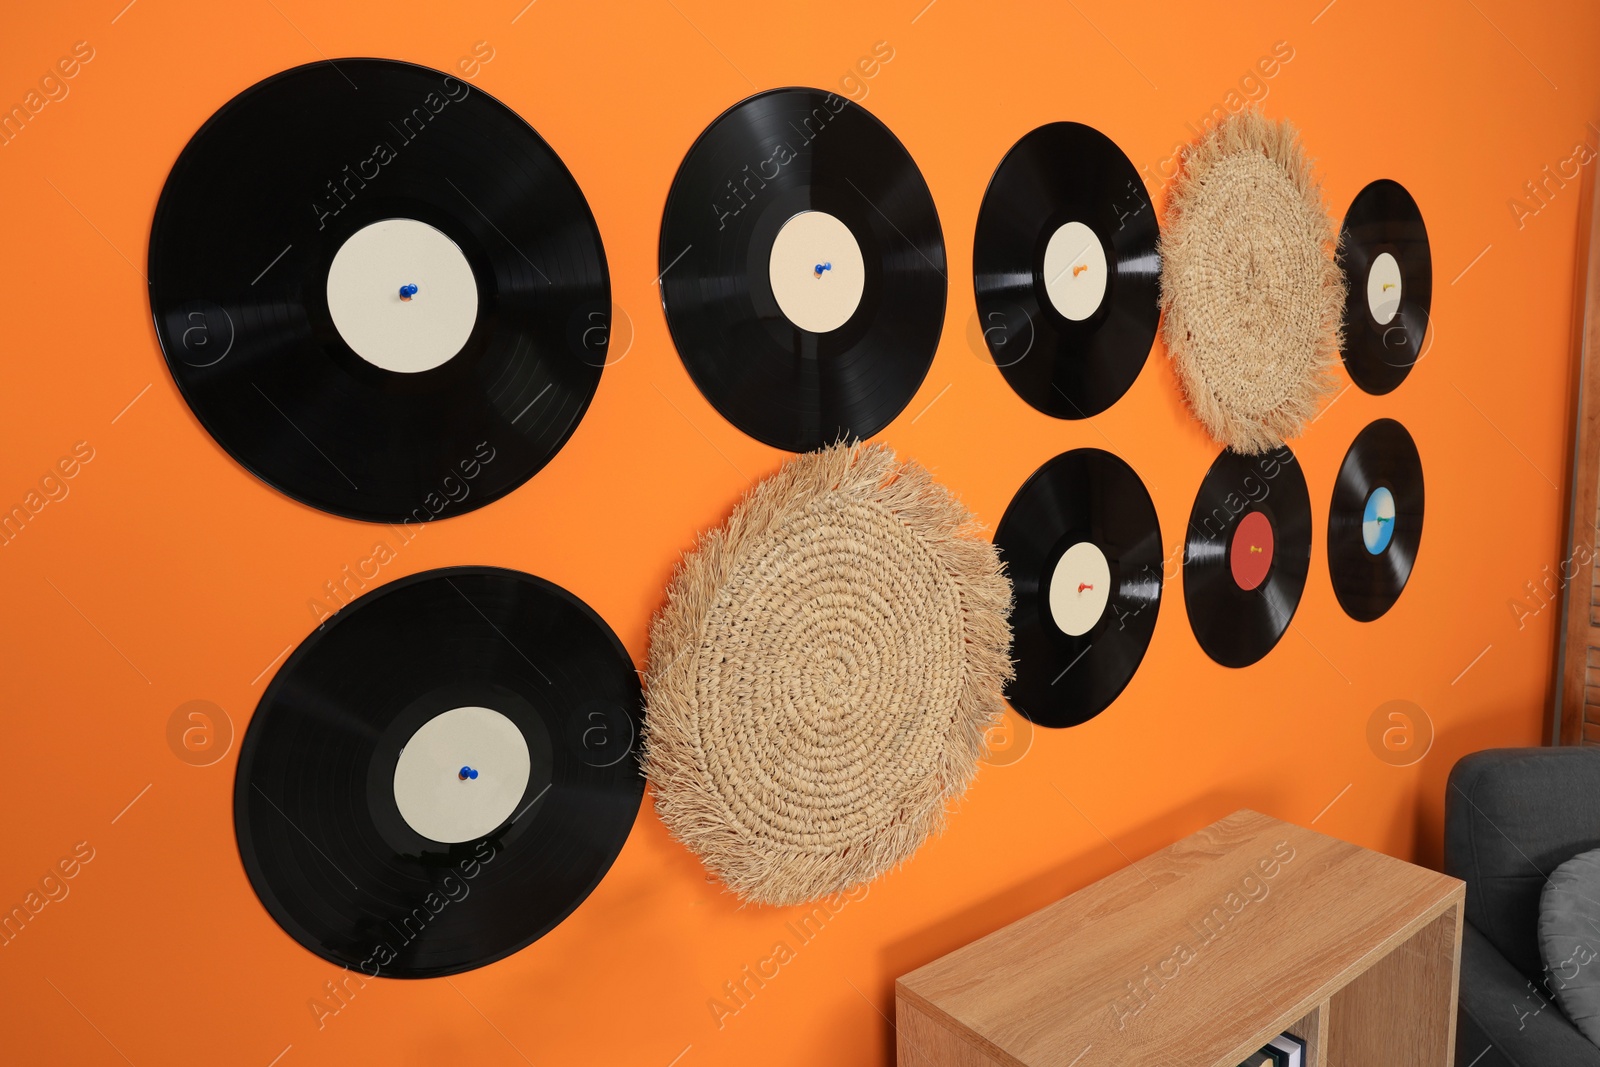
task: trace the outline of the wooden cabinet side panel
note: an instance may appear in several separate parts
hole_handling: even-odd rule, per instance
[[[1455,905],[1351,981],[1330,999],[1326,1064],[1346,1065],[1394,1063],[1430,1067],[1452,1067],[1460,939],[1460,904]]]
[[[1008,1058],[996,1058],[984,1051],[973,1036],[961,1034],[948,1022],[936,1016],[915,999],[897,993],[895,1008],[896,1060],[898,1067],[992,1067],[1016,1062]]]

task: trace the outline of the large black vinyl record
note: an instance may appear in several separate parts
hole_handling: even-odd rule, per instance
[[[264,907],[290,936],[317,955],[370,976],[429,978],[482,966],[523,948],[555,927],[593,891],[624,844],[640,807],[644,785],[634,751],[641,721],[641,692],[632,662],[606,623],[574,595],[540,578],[497,568],[463,567],[426,572],[388,584],[352,603],[306,639],[279,670],[255,711],[240,751],[234,798],[235,834],[245,870]]]
[[[995,541],[1013,584],[1015,603],[1012,613],[1015,677],[1005,690],[1012,707],[1034,723],[1051,727],[1077,726],[1100,713],[1123,691],[1141,662],[1153,634],[1163,583],[1163,549],[1157,516],[1150,497],[1137,473],[1116,455],[1086,447],[1058,455],[1036,471],[1017,492],[996,530]]]
[[[237,461],[272,486],[303,503],[339,515],[371,521],[423,521],[473,510],[510,492],[547,464],[573,432],[597,388],[608,345],[609,279],[599,232],[582,192],[558,156],[516,113],[467,83],[425,67],[383,60],[347,59],[293,68],[254,85],[224,105],[190,140],[171,171],[155,213],[149,252],[150,297],[156,329],[171,372],[198,420]]]
[[[1420,545],[1425,504],[1423,474],[1418,450],[1408,431],[1394,419],[1378,419],[1362,430],[1351,445],[1336,477],[1329,513],[1328,552],[1330,576],[1339,603],[1352,618],[1369,622],[1381,616],[1395,603],[1408,580]]]
[[[904,409],[926,376],[942,329],[947,287],[943,237],[930,191],[907,151],[889,130],[863,108],[833,93],[788,87],[748,97],[719,116],[692,145],[673,182],[664,213],[659,248],[661,296],[673,340],[691,376],[710,403],[740,430],[771,446],[797,452],[877,433]]]
[[[1036,409],[1058,418],[1075,419],[1096,415],[1116,402],[1136,380],[1151,348],[1159,321],[1158,223],[1137,169],[1112,140],[1090,126],[1058,121],[1033,130],[1016,143],[998,165],[979,209],[974,246],[974,281],[979,318],[990,354],[1012,388]]]
[[[1227,667],[1244,667],[1266,656],[1286,631],[1304,590],[1311,552],[1311,517],[1309,495],[1303,472],[1292,452],[1287,447],[1250,457],[1225,449],[1214,462],[1201,483],[1190,517],[1184,557],[1184,586],[1186,609],[1196,640],[1212,659]]]
[[[1385,394],[1399,386],[1419,358],[1429,323],[1432,289],[1431,254],[1426,228],[1417,204],[1406,189],[1394,180],[1382,179],[1363,187],[1352,203],[1342,224],[1340,258],[1348,282],[1344,318],[1344,361],[1354,383],[1370,394]]]

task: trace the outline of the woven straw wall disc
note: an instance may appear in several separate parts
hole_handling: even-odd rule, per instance
[[[1344,278],[1334,258],[1338,238],[1312,169],[1291,123],[1269,121],[1252,109],[1227,118],[1184,155],[1183,169],[1171,188],[1161,245],[1163,337],[1194,414],[1216,440],[1246,455],[1267,451],[1298,435],[1330,391],[1341,342]]]
[[[705,535],[678,568],[650,634],[644,764],[663,823],[726,885],[748,902],[801,903],[865,882],[899,865],[943,825],[948,804],[964,792],[984,751],[984,734],[1001,710],[1003,684],[1010,678],[1010,588],[993,545],[980,537],[970,514],[919,465],[899,462],[886,446],[840,445],[798,457],[747,493],[724,526]]]

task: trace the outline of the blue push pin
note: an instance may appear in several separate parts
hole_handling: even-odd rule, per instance
[[[831,260],[830,262],[821,263],[814,266],[814,277],[820,279],[824,271],[832,270]]]
[[[399,296],[402,301],[408,302],[418,293],[418,287],[416,284],[408,283],[401,286],[399,290]]]
[[[465,781],[470,779],[475,780],[480,773],[476,770],[464,765],[458,773],[459,780]]]

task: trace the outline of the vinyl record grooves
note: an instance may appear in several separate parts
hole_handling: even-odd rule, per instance
[[[644,790],[633,747],[641,722],[641,687],[628,655],[604,621],[571,593],[533,576],[496,568],[459,567],[408,576],[361,597],[308,637],[281,667],[255,711],[241,748],[234,795],[235,830],[243,865],[262,904],[288,934],[319,956],[369,976],[424,977],[452,974],[498,960],[544,935],[579,905],[607,872],[633,825]]]
[[[1138,474],[1115,454],[1084,447],[1058,455],[1036,471],[1017,492],[997,528],[995,541],[1013,584],[1015,601],[1012,613],[1015,677],[1005,694],[1014,709],[1034,723],[1051,727],[1077,726],[1099,714],[1124,690],[1143,658],[1155,626],[1163,583],[1163,543],[1154,506]]]
[[[300,66],[260,82],[228,102],[195,134],[174,165],[154,214],[149,255],[150,302],[168,367],[197,418],[225,450],[262,480],[303,503],[343,516],[373,521],[421,521],[468,512],[508,493],[544,466],[570,437],[595,392],[606,355],[610,284],[598,229],[578,185],[556,154],[516,113],[467,83],[428,68],[384,60],[350,59]]]
[[[797,452],[812,450],[842,438],[867,438],[887,425],[908,403],[927,374],[942,328],[947,289],[943,238],[930,191],[910,156],[894,135],[866,110],[837,95],[803,87],[765,91],[736,104],[712,123],[692,146],[673,181],[664,214],[659,249],[663,305],[674,342],[692,378],[708,401],[737,428],[768,445]]]
[[[1394,180],[1382,179],[1363,187],[1352,203],[1342,224],[1340,257],[1348,281],[1344,320],[1344,361],[1354,383],[1370,394],[1386,394],[1399,386],[1420,356],[1429,324],[1432,288],[1431,255],[1426,228],[1417,204],[1406,189]]]
[[[1213,660],[1227,667],[1244,667],[1266,656],[1287,629],[1304,590],[1311,552],[1311,518],[1309,496],[1302,469],[1291,451],[1286,447],[1252,457],[1224,449],[1202,480],[1190,517],[1184,557],[1185,608],[1198,643]]]
[[[1357,621],[1371,621],[1381,616],[1395,603],[1408,580],[1420,546],[1424,509],[1424,483],[1419,453],[1409,432],[1396,420],[1382,418],[1365,427],[1350,446],[1336,478],[1329,512],[1328,553],[1330,576],[1339,604]]]
[[[1076,419],[1094,415],[1113,405],[1135,381],[1151,349],[1159,321],[1158,223],[1137,169],[1112,140],[1090,126],[1058,121],[1033,130],[1016,143],[998,165],[980,207],[974,245],[974,281],[979,319],[990,354],[1012,388],[1033,407],[1057,418]]]

